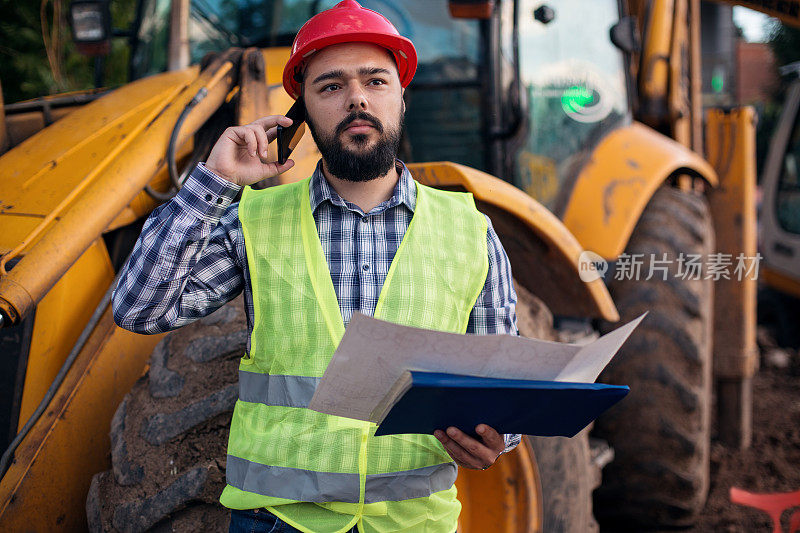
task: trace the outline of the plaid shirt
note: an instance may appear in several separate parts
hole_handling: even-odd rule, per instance
[[[244,291],[248,330],[252,334],[254,311],[247,259],[236,199],[241,187],[213,173],[200,163],[192,172],[176,196],[153,211],[146,221],[112,296],[113,315],[117,326],[137,333],[152,334],[174,330],[211,313]],[[416,188],[408,168],[398,159],[396,165],[401,174],[392,197],[365,213],[356,205],[341,198],[324,177],[319,162],[310,182],[310,203],[345,325],[356,311],[372,316],[390,265],[413,215],[416,201]],[[517,334],[515,307],[516,296],[512,283],[510,262],[487,216],[488,275],[484,287],[469,317],[467,334]],[[506,453],[519,443],[521,435],[509,434],[505,436]]]

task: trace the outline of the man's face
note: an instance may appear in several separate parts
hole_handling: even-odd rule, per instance
[[[307,113],[307,122],[329,172],[338,178],[353,181],[367,181],[386,174],[393,166],[401,135],[404,109],[402,98],[403,92],[395,63],[386,49],[369,43],[345,43],[327,47],[313,55],[306,67],[303,78],[303,92]]]

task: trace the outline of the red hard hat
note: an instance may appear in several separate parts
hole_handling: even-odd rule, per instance
[[[376,44],[390,50],[394,55],[402,87],[406,87],[411,81],[417,68],[417,57],[415,48],[410,40],[402,36],[387,18],[377,12],[363,7],[354,0],[344,0],[335,6],[316,15],[307,21],[299,30],[292,45],[291,54],[283,72],[283,85],[288,94],[296,100],[300,94],[300,83],[297,79],[305,62],[314,53],[330,45],[349,42],[364,42]]]

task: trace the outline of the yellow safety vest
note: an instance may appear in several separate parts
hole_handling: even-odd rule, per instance
[[[449,533],[455,530],[460,509],[454,484],[458,468],[434,435],[409,434],[374,437],[376,424],[319,413],[306,407],[345,329],[330,274],[311,211],[308,179],[261,190],[245,187],[238,210],[243,231],[254,302],[254,321],[249,354],[241,358],[239,370],[240,390],[232,418],[227,454],[226,485],[219,502],[233,509],[266,508],[296,528],[308,532],[341,532],[358,524],[361,531],[425,531]],[[486,219],[476,208],[471,194],[438,190],[417,183],[417,197],[414,215],[392,262],[373,316],[392,322],[444,331],[465,333],[470,314],[487,276]]]

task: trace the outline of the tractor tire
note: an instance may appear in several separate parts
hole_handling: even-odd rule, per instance
[[[703,266],[715,248],[713,226],[708,203],[702,195],[663,185],[652,197],[635,228],[626,249],[627,255],[644,254],[640,279],[613,279],[607,283],[624,324],[646,311],[650,312],[598,379],[602,382],[629,385],[631,390],[625,399],[596,421],[593,435],[608,441],[614,450],[615,458],[604,473],[604,483],[595,493],[595,511],[602,526],[632,526],[638,529],[690,526],[704,506],[709,486],[709,459],[712,388],[713,284],[703,268],[698,279],[684,279],[679,275],[677,259],[680,254],[701,254]],[[650,257],[662,259],[667,253],[667,276],[658,271],[648,280]],[[604,334],[620,325],[602,321],[599,328]]]
[[[520,446],[527,445],[533,453],[539,474],[543,521],[541,531],[548,533],[570,533],[574,532],[591,533],[598,531],[598,525],[592,512],[593,492],[600,484],[602,463],[598,463],[593,456],[589,443],[590,426],[571,438],[526,436]],[[558,340],[553,328],[553,318],[546,304],[516,283],[518,327],[521,336],[546,340]]]
[[[210,315],[167,335],[154,349],[148,370],[136,383],[120,404],[112,420],[110,433],[112,470],[94,475],[87,498],[86,507],[89,529],[92,533],[104,531],[136,532],[145,531],[227,531],[231,513],[217,501],[224,487],[227,440],[233,408],[238,394],[238,364],[245,351],[247,330],[245,314],[241,296]]]
[[[594,533],[598,531],[598,525],[592,512],[592,493],[599,486],[601,478],[601,468],[592,461],[589,444],[589,428],[571,438],[561,437],[527,437],[527,441],[535,457],[541,483],[543,512],[542,531],[549,533],[564,533],[579,532]]]

